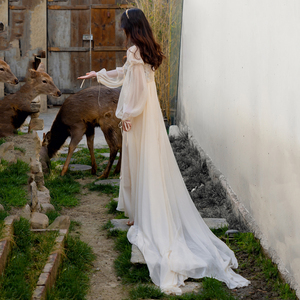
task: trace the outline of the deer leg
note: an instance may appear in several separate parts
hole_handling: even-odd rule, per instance
[[[122,148],[120,148],[120,152],[119,159],[113,174],[117,174],[120,173],[121,166],[122,152]]]
[[[94,175],[95,175],[97,170],[97,166],[94,153],[94,128],[92,127],[93,128],[88,128],[86,135],[87,143],[91,158],[92,169],[91,173]]]
[[[65,175],[68,169],[69,164],[73,153],[80,141],[81,140],[84,133],[84,130],[79,130],[77,129],[73,135],[72,130],[71,132],[71,141],[70,141],[68,153],[65,163],[61,172],[61,176]]]
[[[110,148],[110,155],[108,163],[106,167],[106,168],[102,174],[99,178],[106,178],[108,177],[112,166],[117,154],[118,149],[114,147],[111,147],[109,144]]]

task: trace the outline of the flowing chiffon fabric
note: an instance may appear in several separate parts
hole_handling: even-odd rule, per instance
[[[191,199],[185,185],[168,139],[158,99],[154,77],[154,73],[149,65],[144,63],[137,48],[133,46],[127,52],[127,61],[123,68],[119,68],[109,74],[104,69],[97,73],[99,82],[111,87],[123,85],[116,113],[117,117],[123,120],[131,119],[132,129],[128,132],[123,132],[121,176],[118,209],[124,212],[134,224],[129,230],[127,236],[129,241],[137,246],[143,255],[148,267],[152,281],[166,293],[181,294],[180,286],[184,286],[184,280],[189,277],[193,278],[212,277],[224,282],[231,289],[246,286],[251,282],[234,272],[231,268],[237,268],[238,264],[234,254],[224,243],[213,234],[204,222]]]

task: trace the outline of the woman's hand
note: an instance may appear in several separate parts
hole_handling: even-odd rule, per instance
[[[129,120],[122,120],[122,126],[123,130],[127,132],[131,130],[131,121]]]
[[[85,76],[81,76],[76,79],[87,79],[95,77],[97,77],[97,73],[94,71],[92,71],[88,73],[87,72]]]

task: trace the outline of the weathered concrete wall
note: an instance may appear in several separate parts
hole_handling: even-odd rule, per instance
[[[300,241],[299,229],[300,193],[300,120],[299,116],[300,106],[298,99],[300,91],[299,79],[300,71],[300,2],[296,0],[281,1],[277,0],[196,0],[184,2],[178,117],[181,126],[188,126],[194,137],[224,175],[242,203],[255,220],[261,241],[300,296],[300,261],[299,257]]]

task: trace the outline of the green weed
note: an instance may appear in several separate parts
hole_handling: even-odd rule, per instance
[[[4,144],[5,142],[6,144],[6,140],[4,138],[0,138],[0,145]]]
[[[14,223],[15,244],[14,245],[8,261],[4,276],[0,279],[1,291],[0,299],[21,299],[27,300],[31,299],[32,293],[41,272],[53,247],[57,233],[58,232],[48,232],[44,234],[36,233],[32,233],[30,230],[30,224],[26,219],[20,218],[20,220]]]
[[[27,152],[26,151],[24,148],[15,146],[14,149],[15,150],[19,151],[23,153]]]
[[[17,207],[24,206],[28,201],[28,195],[26,190],[28,178],[27,172],[28,173],[30,169],[27,163],[18,160],[17,163],[10,164],[2,159],[1,163],[0,174],[0,202],[7,211],[13,206]]]
[[[80,184],[74,180],[74,178],[68,174],[64,176],[53,176],[51,174],[45,178],[45,186],[49,189],[51,198],[51,203],[55,206],[56,210],[60,210],[61,206],[68,207],[73,207],[79,205],[79,200],[76,196],[80,191]]]
[[[69,230],[69,232],[73,232],[80,228],[82,224],[80,224],[82,223],[77,221],[71,220]]]
[[[0,210],[0,221],[2,221],[9,215],[6,211],[2,210]]]
[[[101,229],[104,230],[110,229],[114,227],[114,226],[111,222],[110,220],[102,226]]]
[[[56,218],[60,216],[60,213],[56,211],[50,211],[45,214],[48,216],[49,220],[49,225],[53,223]]]
[[[107,194],[114,198],[118,197],[119,193],[119,186],[115,185],[107,184],[96,184],[92,183],[87,185],[87,187],[92,191],[98,191],[104,194]]]
[[[85,299],[89,286],[89,270],[95,257],[90,246],[76,238],[68,236],[66,243],[66,257],[63,262],[60,268],[59,275],[54,288],[48,293],[47,299],[51,300],[64,299]]]
[[[165,295],[160,290],[160,289],[152,285],[143,285],[139,284],[138,286],[130,290],[129,294],[130,298],[130,300],[149,299],[163,299]]]

